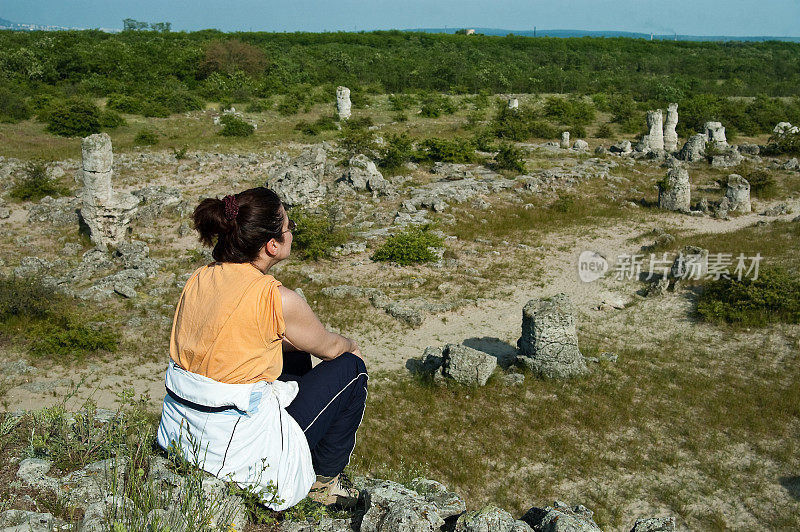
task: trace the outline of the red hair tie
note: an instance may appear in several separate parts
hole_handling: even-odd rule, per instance
[[[226,195],[223,199],[225,205],[224,208],[224,213],[227,220],[232,220],[236,219],[239,210],[239,206],[235,196],[231,195]]]

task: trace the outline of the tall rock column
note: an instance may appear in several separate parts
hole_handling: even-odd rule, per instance
[[[563,149],[568,149],[570,146],[570,133],[569,131],[565,131],[561,133],[560,147]]]
[[[688,212],[690,209],[691,197],[689,175],[686,169],[679,167],[673,167],[668,171],[667,175],[662,181],[658,183],[659,191],[658,202],[659,200],[659,208],[673,211]]]
[[[728,177],[726,192],[726,198],[729,204],[729,210],[745,213],[751,212],[750,185],[746,179],[737,174],[730,174]]]
[[[113,167],[113,156],[111,138],[105,133],[90,135],[82,140],[82,170],[84,186],[81,201],[81,216],[89,229],[92,242],[99,248],[105,248],[109,245],[118,246],[126,238],[129,223],[135,214],[139,199],[129,193],[115,193],[112,188]]]
[[[350,91],[347,87],[339,86],[336,91],[337,105],[337,111],[340,120],[348,120],[351,116],[351,108]]]
[[[519,102],[517,98],[509,98],[507,104],[508,109],[513,110],[517,110],[519,107]]]
[[[664,149],[669,152],[673,152],[677,149],[678,137],[676,132],[676,128],[678,121],[678,104],[676,103],[669,104],[666,118],[663,130],[663,135]]]
[[[641,152],[663,152],[664,148],[663,123],[663,117],[662,110],[659,109],[654,111],[648,111],[646,117],[649,133],[644,136],[637,147],[637,150]]]

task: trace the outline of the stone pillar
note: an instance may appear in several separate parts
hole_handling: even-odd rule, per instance
[[[716,146],[722,148],[727,147],[728,144],[726,138],[725,129],[720,122],[705,122],[704,129],[705,135],[708,142],[714,142]]]
[[[107,245],[118,246],[126,237],[129,223],[135,214],[139,199],[128,193],[114,193],[111,184],[113,173],[113,155],[110,137],[105,133],[90,135],[82,140],[82,170],[84,186],[81,201],[81,216],[89,229],[92,242],[99,248],[105,249]]]
[[[748,181],[738,174],[730,174],[728,178],[726,193],[726,197],[729,203],[729,211],[733,211],[745,213],[751,212],[750,189],[750,185]]]
[[[674,167],[669,170],[665,179],[659,182],[659,208],[667,210],[683,212],[688,212],[690,208],[691,195],[690,190],[689,176],[686,169],[678,167]]]
[[[340,120],[346,120],[350,118],[351,114],[351,110],[350,91],[347,87],[339,86],[336,91],[337,105],[337,111]]]
[[[583,357],[578,348],[575,317],[575,310],[568,296],[561,293],[550,298],[530,300],[523,309],[522,334],[518,342],[520,353],[517,361],[526,366],[539,375],[552,378],[564,378],[583,374],[588,371]]]
[[[689,138],[680,151],[678,155],[679,159],[689,162],[699,161],[705,159],[705,150],[707,138],[704,134],[695,134]]]
[[[564,149],[568,149],[570,146],[570,132],[568,131],[564,131],[561,135],[560,147]]]
[[[644,136],[637,147],[637,150],[641,152],[663,152],[664,148],[663,125],[663,112],[659,109],[654,111],[648,111],[646,117],[649,133]]]
[[[664,124],[663,135],[664,149],[669,152],[674,152],[677,148],[678,137],[676,132],[676,128],[678,121],[678,103],[669,103],[666,119]]]
[[[517,110],[519,106],[519,103],[517,98],[509,98],[508,103],[508,109],[513,110]]]

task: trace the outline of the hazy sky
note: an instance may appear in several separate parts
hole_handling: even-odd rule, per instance
[[[191,30],[215,28],[225,31],[319,31],[389,29],[428,27],[491,27],[515,30],[558,29],[610,30],[701,35],[751,35],[800,36],[800,0],[481,0],[294,0],[284,1],[262,0],[138,0],[131,1],[102,0],[0,0],[0,16],[15,22],[96,28],[121,28],[123,17],[151,22],[170,21],[174,30]]]

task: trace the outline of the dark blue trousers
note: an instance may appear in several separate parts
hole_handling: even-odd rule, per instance
[[[295,381],[299,383],[299,393],[286,410],[296,421],[305,434],[311,451],[314,470],[317,475],[334,476],[342,472],[349,461],[356,443],[356,432],[363,418],[367,396],[367,385],[368,377],[366,367],[362,359],[350,353],[345,353],[330,361],[323,361],[312,369],[311,355],[304,352],[284,352],[283,371],[278,380]]]

